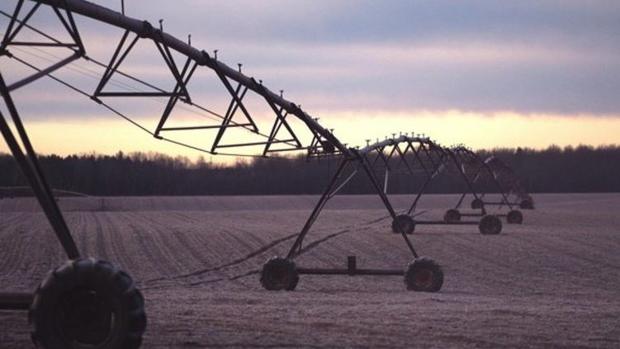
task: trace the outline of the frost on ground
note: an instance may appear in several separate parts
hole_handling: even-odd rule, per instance
[[[131,273],[146,297],[149,321],[144,348],[195,347],[435,347],[439,348],[462,347],[530,347],[619,348],[620,344],[620,195],[616,194],[536,195],[537,210],[524,212],[524,225],[506,225],[500,236],[482,236],[475,226],[418,226],[412,238],[419,253],[433,258],[444,267],[445,281],[442,291],[434,294],[407,292],[401,277],[364,277],[302,276],[295,292],[268,292],[260,288],[257,272],[270,256],[286,253],[317,198],[312,196],[140,198],[64,198],[60,200],[82,254],[110,260]],[[341,196],[328,205],[307,239],[305,252],[297,261],[299,265],[311,267],[345,267],[347,255],[356,255],[361,268],[404,268],[411,258],[401,236],[392,233],[379,199],[372,196]],[[33,199],[5,199],[0,201],[0,288],[4,291],[32,291],[46,272],[64,261],[64,255]],[[25,312],[0,311],[0,348],[31,348]],[[455,196],[427,196],[420,207],[427,218],[442,218],[443,210],[456,202]],[[396,206],[405,208],[410,197],[395,197]]]

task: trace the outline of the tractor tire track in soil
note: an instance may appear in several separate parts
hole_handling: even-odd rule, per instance
[[[217,272],[222,270],[228,268],[242,264],[265,253],[281,243],[292,239],[298,236],[297,232],[272,241],[267,244],[263,245],[244,256],[236,259],[230,262],[198,270],[192,272],[171,277],[162,277],[148,280],[143,283],[150,286],[151,283],[173,279],[174,280],[201,276],[213,272]],[[307,253],[322,243],[348,232],[350,232],[350,229],[345,229],[338,232],[327,235],[327,236],[311,242],[301,250],[300,255]],[[364,224],[368,226],[386,219],[387,215],[379,218],[368,221]],[[207,283],[223,281],[224,279],[219,280],[212,280],[204,282],[199,280],[191,282],[191,285],[197,285]],[[226,280],[236,280],[243,276],[247,273],[243,273],[239,275],[228,276]],[[327,263],[334,266],[334,258],[326,259]],[[185,218],[190,219],[196,222],[196,220],[191,218],[186,215],[181,215]],[[249,272],[249,276],[255,272]]]
[[[196,237],[192,238],[188,236],[198,235],[191,232],[182,232],[174,228],[162,228],[162,225],[154,219],[143,219],[145,226],[149,226],[149,231],[161,237],[164,244],[163,248],[166,252],[167,257],[170,261],[174,261],[176,268],[180,272],[161,276],[144,281],[143,284],[147,285],[159,281],[171,281],[177,279],[180,274],[183,275],[184,271],[194,269],[198,266],[212,263],[211,258],[206,258],[213,255],[213,253],[205,242]],[[203,246],[204,250],[199,250],[197,246]],[[218,241],[210,246],[217,245]]]
[[[165,205],[156,200],[110,198],[110,212],[82,212],[77,209],[66,215],[81,248],[96,254],[105,254],[111,262],[123,266],[139,284],[148,304],[149,327],[144,340],[143,348],[248,346],[253,347],[381,347],[398,348],[425,347],[532,347],[616,348],[620,340],[620,279],[616,278],[620,270],[618,218],[620,194],[603,195],[605,202],[587,200],[598,195],[543,196],[536,210],[528,215],[527,225],[507,226],[498,236],[483,236],[473,227],[450,226],[428,227],[409,236],[418,252],[437,261],[445,271],[445,285],[439,293],[407,292],[401,277],[302,276],[296,292],[269,292],[261,288],[257,279],[263,262],[269,255],[286,253],[309,212],[286,207],[299,207],[295,197],[268,198],[282,208],[273,211],[255,204],[264,201],[251,197],[243,207],[253,206],[255,210],[233,211],[234,206],[246,198],[205,198],[198,200],[178,199],[187,211],[175,207],[173,197]],[[376,208],[376,197],[361,200],[358,196],[342,200],[347,209],[327,209],[309,234],[297,264],[308,268],[317,264],[342,267],[346,253],[362,256],[360,267],[401,269],[412,259],[401,237],[391,232],[385,210]],[[47,271],[66,259],[43,214],[33,211],[6,214],[0,217],[0,283],[9,290],[32,290]],[[29,328],[22,315],[0,311],[0,348],[30,348]],[[546,203],[561,202],[562,209],[545,210]],[[225,211],[196,211],[197,206],[221,208]],[[428,196],[435,204],[447,201],[445,196]],[[30,206],[20,202],[20,207],[30,210]],[[226,205],[210,204],[226,200]],[[154,212],[154,204],[163,209]]]
[[[150,217],[149,215],[130,213],[131,220],[136,223],[141,222],[142,226],[147,227],[147,231],[151,234],[154,241],[158,247],[158,254],[161,255],[169,266],[171,270],[175,270],[173,275],[177,275],[181,271],[187,269],[187,263],[191,262],[187,257],[185,245],[179,243],[180,240],[171,236],[169,228],[156,222],[154,217]]]
[[[134,237],[139,247],[140,252],[148,261],[147,265],[140,266],[145,273],[147,269],[154,277],[160,277],[163,275],[175,275],[179,271],[172,266],[162,249],[160,243],[157,243],[155,238],[151,232],[145,232],[137,225],[133,223],[127,223],[130,232]]]
[[[277,245],[284,241],[289,240],[297,236],[299,234],[295,233],[273,241],[266,245],[262,246],[258,249],[253,251],[247,255],[243,257],[234,260],[230,262],[212,267],[202,269],[198,270],[188,273],[174,276],[172,279],[180,279],[199,276],[212,272],[217,271],[233,266],[243,263],[271,249],[272,247]],[[152,282],[161,280],[162,279],[156,279],[148,280],[148,282]]]

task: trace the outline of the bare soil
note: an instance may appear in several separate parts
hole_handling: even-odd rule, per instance
[[[242,348],[319,347],[323,348],[380,347],[488,348],[507,347],[619,348],[620,340],[620,194],[535,195],[537,210],[524,212],[524,225],[505,225],[501,235],[481,236],[476,226],[418,226],[412,238],[419,253],[439,261],[446,275],[442,291],[432,294],[407,291],[401,277],[302,276],[295,292],[269,292],[260,288],[258,272],[268,257],[285,254],[310,212],[316,196],[136,198],[63,198],[59,199],[82,254],[112,261],[133,275],[146,298],[149,323],[143,348]],[[404,268],[412,258],[401,237],[390,232],[390,223],[380,201],[374,196],[338,196],[323,213],[306,240],[306,252],[296,260],[303,267],[344,267],[348,255],[356,255],[361,268]],[[65,257],[46,220],[32,198],[0,199],[0,291],[33,291],[47,271],[63,263]],[[32,348],[25,312],[0,311],[0,348]],[[420,208],[424,217],[441,219],[444,209],[454,204],[456,196],[426,196]],[[410,197],[394,197],[397,207],[406,208]]]

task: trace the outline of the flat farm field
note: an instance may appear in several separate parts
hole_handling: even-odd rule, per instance
[[[620,194],[567,194],[559,195],[535,195],[536,209],[524,211],[524,225],[505,225],[501,235],[480,235],[476,226],[418,226],[411,238],[420,255],[431,257],[442,265],[445,275],[444,287],[436,294],[407,291],[401,276],[302,276],[295,292],[269,292],[260,288],[258,271],[269,257],[286,253],[318,198],[314,196],[231,197],[65,198],[59,199],[82,254],[112,261],[133,275],[146,299],[148,323],[143,348],[244,348],[318,347],[323,348],[380,347],[487,348],[509,347],[620,348]],[[347,255],[356,255],[359,268],[404,269],[411,257],[401,236],[391,233],[389,220],[377,196],[340,196],[333,199],[319,218],[304,244],[304,252],[296,261],[299,267],[345,268]],[[61,264],[65,258],[48,224],[32,199],[0,199],[0,291],[33,291],[47,271]],[[25,312],[0,311],[0,348],[32,348]],[[444,209],[454,204],[456,196],[425,196],[420,207],[424,218],[441,219]],[[400,196],[392,198],[399,209],[407,207],[409,197]]]

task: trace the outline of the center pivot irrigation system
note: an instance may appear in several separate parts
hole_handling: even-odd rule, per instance
[[[471,202],[471,209],[483,209],[487,206],[496,206],[508,208],[510,210],[506,215],[509,223],[521,223],[523,219],[521,212],[517,210],[517,208],[529,210],[534,208],[533,198],[527,192],[519,179],[511,168],[495,156],[491,156],[484,160],[475,152],[463,145],[459,145],[452,148],[452,150],[457,157],[463,171],[474,186],[478,183],[490,185],[495,188],[500,197],[498,201],[490,201],[486,200],[484,192],[479,191],[479,197],[475,197]],[[463,193],[454,209],[458,209],[463,203],[467,193]]]
[[[500,216],[506,216],[508,223],[517,224],[522,223],[523,217],[520,211],[514,209],[508,200],[508,195],[493,175],[492,179],[510,211],[506,214],[488,214],[484,206],[473,207],[480,212],[462,213],[458,209],[466,195],[471,194],[474,198],[474,202],[481,202],[482,198],[474,188],[479,176],[479,168],[473,179],[469,173],[470,157],[477,155],[465,147],[444,148],[429,138],[422,136],[402,135],[371,144],[361,149],[350,149],[349,155],[339,156],[340,162],[327,187],[288,253],[285,257],[272,257],[263,268],[260,281],[267,290],[294,290],[301,274],[324,275],[404,275],[407,288],[412,290],[434,292],[441,288],[443,281],[443,274],[439,265],[429,258],[419,257],[407,235],[412,234],[418,225],[477,225],[481,234],[500,234],[502,227]],[[355,256],[348,256],[347,269],[326,269],[298,267],[293,260],[302,252],[302,245],[312,226],[327,203],[360,172],[368,177],[375,190],[380,196],[392,219],[391,227],[393,232],[402,235],[414,259],[405,269],[383,270],[358,269]],[[455,208],[447,210],[442,220],[423,220],[417,219],[416,207],[431,182],[443,173],[452,173],[463,181],[467,189],[460,197]],[[421,182],[412,202],[402,213],[397,213],[388,199],[388,187],[393,174],[403,172],[411,182]],[[482,161],[479,166],[493,174],[487,162]],[[481,217],[481,220],[462,220],[462,217]],[[383,174],[382,186],[380,178]]]
[[[191,37],[186,41],[180,40],[151,24],[83,0],[16,0],[15,9],[10,13],[1,12],[8,21],[0,47],[0,91],[5,107],[0,113],[0,131],[35,195],[68,258],[67,262],[47,275],[33,294],[0,293],[0,309],[28,310],[34,344],[46,348],[138,348],[147,324],[143,297],[130,276],[110,263],[81,255],[39,163],[14,99],[13,91],[29,86],[43,78],[50,79],[138,127],[158,139],[211,154],[248,156],[247,153],[227,153],[228,149],[256,149],[252,156],[264,157],[278,152],[303,151],[313,157],[337,157],[340,163],[333,177],[294,243],[286,257],[274,257],[265,264],[261,273],[261,283],[268,290],[295,289],[300,274],[403,275],[408,289],[433,292],[440,290],[444,279],[441,267],[432,259],[419,256],[408,236],[417,224],[480,224],[489,218],[495,225],[498,217],[482,214],[481,222],[461,222],[460,218],[437,221],[416,221],[412,218],[418,201],[427,185],[423,185],[406,214],[397,214],[387,195],[388,178],[395,159],[412,173],[423,171],[429,182],[451,164],[466,183],[477,203],[484,198],[473,190],[473,181],[465,171],[458,151],[440,147],[427,138],[403,136],[370,145],[361,149],[347,147],[298,105],[271,91],[261,81],[245,75],[218,60],[217,51],[212,55],[191,45]],[[301,253],[303,241],[327,202],[357,173],[365,174],[389,213],[393,231],[401,236],[414,258],[404,270],[383,270],[357,269],[355,257],[348,257],[348,269],[318,269],[297,267],[292,260]],[[153,44],[163,71],[168,72],[174,87],[166,89],[138,77],[123,64],[141,42]],[[120,32],[120,40],[109,48],[109,60],[102,62],[89,55],[76,21],[78,15],[84,20],[91,20]],[[231,100],[222,114],[199,103],[191,84],[202,70],[212,75]],[[159,99],[165,106],[154,126],[145,126],[113,103],[115,99],[138,101]],[[175,110],[180,108],[208,115],[216,124],[175,126],[171,121]],[[210,147],[186,142],[167,136],[179,131],[212,132]],[[254,96],[271,115],[266,133],[262,132],[247,97]],[[47,21],[53,20],[64,33],[64,39],[58,39],[58,30],[41,29],[34,23],[35,13],[45,13]],[[94,74],[95,83],[87,89],[61,73],[65,72]],[[229,143],[223,141],[234,130],[241,130],[261,140]],[[506,175],[506,169],[491,161],[481,163],[486,170],[493,168],[495,179]],[[6,80],[7,61],[20,66],[18,78],[11,82]],[[517,196],[522,194],[513,183],[506,190]],[[383,186],[377,172],[384,170]],[[12,128],[4,114],[11,116]],[[119,77],[132,84],[120,83]],[[78,65],[87,63],[91,69]],[[505,204],[512,205],[505,196]]]

